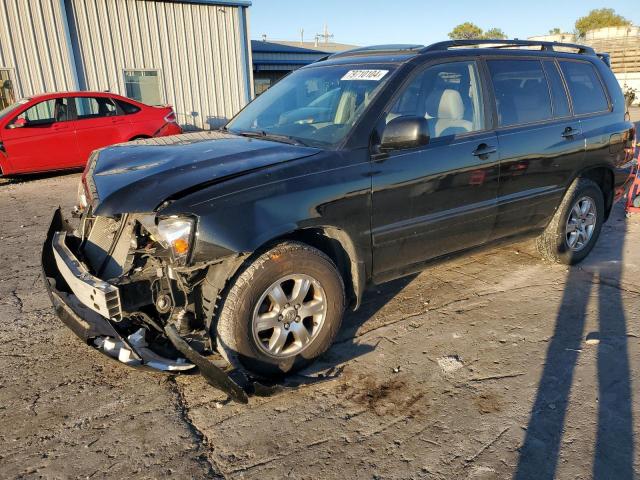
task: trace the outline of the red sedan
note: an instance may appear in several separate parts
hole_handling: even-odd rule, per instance
[[[91,151],[105,146],[137,139],[164,136],[181,133],[182,129],[176,122],[176,117],[172,107],[153,107],[115,94],[96,92],[67,92],[39,95],[24,99],[0,111],[0,175],[9,175],[84,167]]]

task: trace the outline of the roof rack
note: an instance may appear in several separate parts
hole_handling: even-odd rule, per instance
[[[497,40],[453,40],[440,42],[427,46],[420,50],[420,53],[424,53],[436,51],[446,50],[457,47],[464,47],[477,48],[481,47],[490,48],[508,48],[516,46],[525,46],[532,47],[536,46],[545,51],[553,51],[559,47],[576,49],[578,54],[595,55],[594,49],[588,46],[570,43],[554,42],[531,40]]]
[[[363,55],[375,53],[418,52],[424,49],[425,45],[415,44],[385,44],[383,45],[376,45],[357,48],[335,53],[328,56],[331,58],[363,54]]]

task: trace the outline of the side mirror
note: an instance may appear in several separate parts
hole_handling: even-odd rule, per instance
[[[12,129],[17,128],[22,128],[26,126],[27,125],[27,121],[25,117],[21,117],[14,120],[15,121],[8,126]]]
[[[429,134],[428,121],[425,117],[411,116],[401,116],[393,119],[386,125],[382,137],[380,148],[381,151],[386,151],[399,150],[413,148],[429,144]]]

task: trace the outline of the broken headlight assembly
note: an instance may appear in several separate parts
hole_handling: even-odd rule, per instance
[[[88,200],[84,184],[81,180],[78,185],[77,196],[77,201],[72,210],[72,216],[78,218],[87,210],[88,204]]]
[[[87,196],[86,196],[84,184],[81,180],[78,185],[77,198],[77,205],[81,211],[87,208],[88,204]]]
[[[162,218],[158,219],[154,234],[155,239],[171,252],[172,258],[175,264],[182,265],[186,265],[193,241],[194,223],[193,219],[186,217],[171,216],[173,217]]]

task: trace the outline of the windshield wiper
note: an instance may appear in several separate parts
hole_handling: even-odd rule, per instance
[[[302,141],[294,137],[286,135],[269,133],[263,130],[250,130],[246,131],[232,132],[238,135],[247,137],[252,138],[257,138],[279,142],[294,145],[309,146]]]

